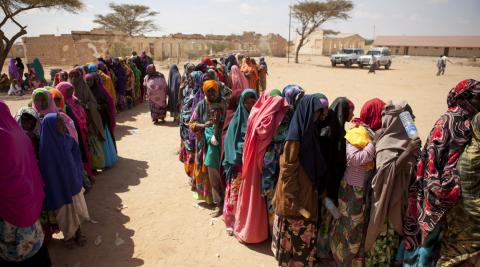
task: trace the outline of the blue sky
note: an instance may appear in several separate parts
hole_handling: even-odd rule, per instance
[[[354,0],[355,7],[348,21],[336,21],[327,23],[324,28],[351,33],[358,33],[367,38],[372,38],[374,34],[374,24],[376,35],[480,35],[480,29],[478,21],[479,0]],[[244,31],[256,31],[260,33],[278,33],[285,37],[288,37],[288,5],[296,1],[283,0],[156,0],[113,1],[117,3],[136,3],[149,6],[160,13],[156,19],[157,24],[161,27],[161,31],[147,34],[157,36],[180,32],[186,33],[221,34],[240,33]],[[54,10],[36,10],[30,11],[19,17],[19,21],[27,26],[28,36],[35,36],[41,34],[57,34],[68,33],[72,30],[88,30],[96,26],[93,22],[94,14],[104,13],[108,12],[108,1],[90,0],[84,0],[85,9],[77,14],[71,14],[64,11]],[[17,30],[15,25],[9,24],[6,29],[7,36],[14,34]]]

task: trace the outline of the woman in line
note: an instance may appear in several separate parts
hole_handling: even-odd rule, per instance
[[[180,86],[181,78],[177,65],[171,65],[169,70],[168,85],[168,109],[170,113],[171,117],[173,117],[176,123],[179,119],[179,114],[178,116],[180,101],[179,103],[180,97],[179,99],[180,91]]]
[[[252,108],[248,120],[243,151],[242,183],[238,195],[238,201],[235,216],[235,224],[234,233],[237,239],[243,243],[259,243],[265,241],[269,236],[269,223],[266,203],[262,193],[261,174],[265,153],[284,117],[289,108],[288,102],[280,96],[274,96],[264,93]]]
[[[112,62],[112,68],[116,78],[115,81],[115,87],[117,99],[116,101],[118,110],[121,111],[125,110],[126,106],[126,101],[127,79],[127,75],[121,63],[118,58],[114,58]]]
[[[375,138],[376,160],[376,172],[372,179],[370,188],[372,192],[369,211],[369,217],[364,246],[366,253],[366,266],[389,266],[402,263],[395,262],[396,253],[399,246],[399,237],[403,235],[403,220],[405,216],[409,185],[415,179],[417,158],[419,154],[421,142],[419,138],[411,139],[407,134],[400,118],[401,112],[408,112],[414,117],[410,108],[406,102],[395,103],[390,101],[384,108],[382,115],[382,126],[376,133]]]
[[[19,96],[23,94],[22,89],[22,78],[15,63],[15,59],[11,58],[8,67],[8,71],[10,82],[10,88],[8,92],[9,97],[10,96]]]
[[[87,115],[84,109],[77,99],[74,95],[75,89],[71,83],[67,82],[60,82],[56,87],[62,94],[64,98],[66,106],[71,110],[71,112],[77,123],[79,128],[79,142],[82,155],[82,161],[84,165],[84,169],[89,177],[93,177],[93,167],[92,156],[88,140],[88,134],[89,136],[87,121]]]
[[[166,113],[167,107],[167,84],[165,80],[164,75],[159,72],[157,72],[155,66],[152,64],[147,66],[146,71],[147,75],[146,75],[143,83],[147,91],[152,121],[156,125],[159,119],[163,122],[165,122]]]
[[[241,68],[241,72],[243,72],[247,79],[249,83],[249,88],[251,88],[257,91],[257,95],[258,93],[258,79],[259,81],[258,71],[256,67],[257,66],[253,64],[251,57],[246,57],[243,61]]]
[[[105,89],[103,89],[99,83],[99,76],[95,73],[91,73],[86,75],[85,79],[96,101],[98,109],[102,119],[102,124],[104,128],[104,135],[105,139],[102,143],[102,146],[105,158],[105,167],[109,168],[113,166],[118,160],[116,145],[114,134],[115,116],[112,112],[115,108],[113,105],[113,101],[108,94]]]
[[[66,126],[69,133],[74,139],[77,143],[79,143],[78,134],[79,127],[76,121],[75,122],[75,118],[71,112],[71,110],[68,110],[69,115],[68,113],[67,115],[67,107],[65,104],[63,96],[60,91],[54,88],[49,88],[48,91],[53,99],[58,112],[64,121],[65,125]]]
[[[62,118],[57,113],[51,113],[46,115],[42,123],[39,152],[40,156],[39,166],[43,177],[45,181],[45,188],[46,196],[44,204],[45,209],[54,213],[60,230],[63,234],[66,247],[73,248],[74,243],[80,246],[85,245],[86,241],[85,236],[81,233],[80,226],[82,222],[89,219],[88,210],[84,199],[83,178],[83,172],[79,147],[72,137],[68,133]]]
[[[259,74],[259,90],[262,92],[266,90],[267,90],[267,83],[268,67],[264,57],[262,55],[259,60],[258,70]]]
[[[447,220],[448,228],[443,239],[441,257],[437,266],[445,267],[458,266],[480,266],[480,182],[480,113],[478,113],[471,122],[472,139],[463,152],[458,161],[456,171],[458,173],[460,180],[461,197],[455,207],[447,215]]]
[[[231,120],[224,141],[224,151],[223,166],[226,178],[226,189],[224,205],[223,216],[227,228],[227,232],[230,236],[233,234],[235,222],[235,215],[237,207],[238,193],[241,185],[243,146],[246,132],[249,113],[257,100],[257,95],[255,91],[251,89],[247,89],[242,92],[239,100],[239,104],[236,111]]]
[[[194,158],[195,144],[195,140],[191,130],[188,124],[190,122],[191,118],[194,108],[194,100],[195,94],[198,89],[195,85],[193,75],[193,71],[186,80],[184,89],[182,91],[183,98],[182,101],[182,106],[180,118],[180,131],[181,143],[179,157],[180,161],[184,164],[184,169],[186,173],[189,178],[189,184],[191,185],[193,178]],[[190,65],[194,67],[191,63]]]
[[[280,160],[280,175],[276,189],[275,200],[275,209],[276,213],[273,231],[272,249],[280,266],[314,266],[316,263],[317,221],[319,217],[319,198],[325,190],[325,183],[321,178],[327,169],[321,151],[316,124],[326,118],[328,109],[328,101],[326,97],[320,94],[305,96],[299,101],[291,122],[284,150]]]
[[[29,139],[12,117],[9,108],[4,102],[0,101],[0,156],[3,159],[0,164],[0,266],[17,266],[46,267],[51,266],[48,250],[44,242],[44,234],[39,220],[45,195],[43,189],[44,183],[39,170],[32,145]]]
[[[104,63],[102,62],[98,62],[96,66],[94,65],[88,67],[93,70],[94,70],[93,66],[95,69],[94,73],[98,73],[98,74],[102,81],[102,83],[112,99],[115,106],[116,108],[116,95],[114,83],[112,79],[109,75],[108,69]]]
[[[344,127],[345,123],[353,118],[354,105],[346,98],[342,97],[336,99],[329,108],[327,116],[325,120],[318,124],[320,143],[322,154],[328,167],[324,177],[326,184],[327,202],[332,202],[338,206],[338,194],[341,181],[343,177],[346,166],[346,151],[345,131]],[[335,219],[332,214],[325,205],[321,205],[320,208],[321,219],[319,223],[319,241],[317,249],[319,258],[331,260],[331,234]]]
[[[366,126],[358,125],[346,132],[346,168],[340,186],[338,202],[339,202],[338,209],[341,216],[335,223],[332,229],[332,234],[330,246],[334,260],[340,266],[365,266],[363,245],[365,224],[365,191],[364,186],[367,180],[371,178],[374,172],[375,147],[372,141],[372,136]]]
[[[21,127],[26,135],[30,138],[37,160],[38,158],[39,139],[40,129],[40,121],[38,113],[34,109],[30,107],[23,107],[16,113],[15,119]]]
[[[214,211],[213,215],[221,214],[220,209],[223,208],[217,205],[222,204],[223,204],[223,200],[218,198],[224,193],[222,192],[217,192],[222,188],[221,184],[220,177],[214,176],[210,177],[205,163],[206,145],[204,130],[207,127],[212,126],[210,120],[209,122],[208,113],[212,104],[219,104],[222,110],[222,118],[225,108],[225,102],[221,96],[219,91],[218,82],[214,80],[208,80],[203,83],[203,91],[205,95],[205,99],[199,102],[192,115],[189,125],[196,136],[195,147],[195,154],[194,177],[192,185],[192,191],[194,192],[196,199],[205,201],[212,204],[212,200],[216,204],[218,208]],[[212,199],[212,189],[215,191],[213,195],[216,199]],[[215,185],[214,189],[211,185]]]
[[[289,85],[284,88],[282,93],[278,90],[274,90],[269,94],[272,96],[281,96],[288,102],[288,109],[280,125],[277,129],[275,133],[272,141],[267,148],[264,155],[261,181],[262,191],[262,195],[265,197],[267,204],[269,227],[270,233],[272,229],[275,215],[274,200],[273,200],[280,169],[279,163],[280,155],[282,154],[291,119],[295,110],[295,106],[304,94],[304,89],[297,85]]]
[[[138,69],[136,65],[133,61],[132,58],[128,58],[127,61],[128,66],[130,67],[134,75],[134,94],[135,98],[134,100],[135,104],[141,103],[141,80],[142,74],[140,70]]]
[[[409,195],[409,208],[404,230],[406,235],[404,245],[406,250],[404,262],[405,266],[433,266],[439,260],[442,238],[446,224],[445,216],[458,202],[460,195],[459,175],[456,171],[457,162],[465,147],[471,139],[470,121],[480,109],[480,82],[471,79],[459,82],[450,92],[447,99],[448,111],[438,119],[429,135],[421,154],[416,181],[412,188],[416,193]]]
[[[28,64],[29,72],[29,87],[33,89],[41,88],[45,86],[47,83],[44,76],[44,70],[38,58],[35,58],[31,64]]]

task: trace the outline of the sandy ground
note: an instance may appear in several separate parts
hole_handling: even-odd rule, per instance
[[[113,266],[123,267],[148,266],[276,266],[275,261],[269,248],[269,243],[251,246],[245,246],[225,234],[224,223],[220,220],[211,220],[208,211],[194,201],[187,185],[182,164],[178,161],[177,152],[179,145],[179,128],[170,122],[162,126],[155,126],[151,123],[147,105],[142,105],[119,115],[116,133],[120,160],[115,167],[99,175],[93,189],[86,197],[91,216],[98,224],[84,224],[84,231],[89,241],[85,247],[67,251],[59,240],[54,240],[49,247],[54,266],[60,267]],[[391,71],[380,70],[374,75],[356,68],[330,67],[328,57],[313,58],[304,58],[302,64],[286,64],[286,59],[269,58],[269,88],[281,88],[290,83],[300,84],[309,93],[322,92],[332,101],[339,96],[348,96],[357,106],[356,115],[366,100],[377,97],[387,100],[407,100],[413,107],[421,136],[425,137],[436,119],[446,108],[446,94],[459,81],[467,78],[480,79],[480,68],[449,64],[445,76],[435,77],[435,58],[395,58]],[[28,102],[28,97],[7,97],[1,94],[0,99],[6,100],[13,113]],[[94,241],[100,235],[102,241],[100,245],[94,245]],[[117,236],[125,242],[117,246],[115,242]],[[125,209],[117,210],[122,204]]]

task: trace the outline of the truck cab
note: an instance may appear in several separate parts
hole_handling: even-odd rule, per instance
[[[332,67],[336,67],[337,64],[342,64],[346,67],[350,67],[355,64],[358,64],[358,60],[360,56],[364,55],[364,53],[363,49],[357,48],[346,48],[335,54],[330,57]]]

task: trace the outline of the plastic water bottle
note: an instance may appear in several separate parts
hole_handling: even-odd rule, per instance
[[[418,131],[411,115],[410,112],[406,111],[402,112],[399,116],[400,118],[402,123],[409,138],[413,139],[418,138]]]
[[[341,216],[341,215],[337,208],[331,199],[325,197],[324,204],[327,209],[332,215],[335,219],[339,219]]]

